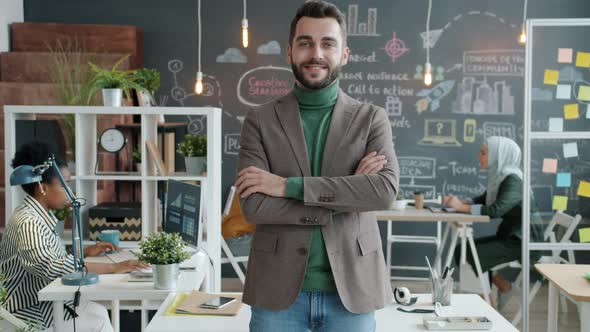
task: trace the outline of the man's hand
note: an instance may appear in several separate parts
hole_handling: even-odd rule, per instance
[[[387,162],[384,155],[379,155],[375,152],[371,152],[365,156],[360,162],[354,174],[354,175],[365,174],[375,174],[380,171]]]
[[[235,185],[238,193],[240,197],[245,198],[254,193],[260,193],[275,197],[285,197],[287,179],[273,174],[252,166],[242,170],[238,175],[238,178]]]

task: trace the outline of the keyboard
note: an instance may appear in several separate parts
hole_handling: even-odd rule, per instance
[[[129,260],[137,260],[137,257],[130,251],[116,251],[105,255],[107,256],[106,257],[114,263],[118,263]]]

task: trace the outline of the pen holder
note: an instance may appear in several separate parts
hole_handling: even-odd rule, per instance
[[[443,306],[447,306],[451,305],[451,297],[453,293],[453,278],[449,276],[449,277],[443,279],[431,277],[432,287],[432,299],[433,303],[439,303]]]

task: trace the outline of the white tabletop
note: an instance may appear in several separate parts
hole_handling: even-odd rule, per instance
[[[434,222],[438,221],[447,222],[489,222],[489,216],[483,215],[474,215],[462,213],[450,213],[444,212],[434,213],[427,209],[416,209],[413,207],[408,206],[403,210],[390,210],[376,211],[375,213],[378,221],[413,221]]]
[[[250,318],[250,309],[249,305],[243,305],[237,316],[165,316],[164,313],[177,294],[172,292],[166,299],[148,326],[145,332],[183,332],[194,331],[197,325],[199,331],[208,332],[218,331],[229,332],[247,332]],[[518,331],[502,316],[477,295],[473,294],[454,294],[452,298],[452,316],[486,316],[494,323],[491,331],[504,332]],[[416,314],[404,313],[396,310],[399,305],[395,304],[376,311],[377,332],[388,332],[392,331],[403,332],[426,331],[422,323],[424,314]],[[418,303],[411,307],[432,309],[431,294],[419,294]]]
[[[129,274],[107,274],[100,275],[98,284],[83,286],[81,288],[81,300],[88,300],[161,300],[165,299],[170,292],[169,290],[159,290],[154,288],[153,282],[128,282]],[[198,287],[202,282],[206,274],[208,261],[205,255],[193,255],[197,268],[193,271],[181,271],[178,281],[178,290],[183,291],[189,291]],[[63,301],[72,300],[75,292],[79,286],[69,286],[63,285],[60,278],[58,278],[41,290],[38,294],[39,301]]]

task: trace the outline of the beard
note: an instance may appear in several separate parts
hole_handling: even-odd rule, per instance
[[[298,65],[291,61],[291,67],[295,77],[305,88],[312,90],[319,90],[324,88],[328,86],[334,82],[338,78],[342,68],[342,66],[340,63],[333,68],[327,63],[323,61],[317,61],[313,60],[311,61],[305,62]],[[303,71],[303,67],[307,65],[319,65],[324,66],[329,70],[325,78],[319,81],[311,81],[305,78]]]

